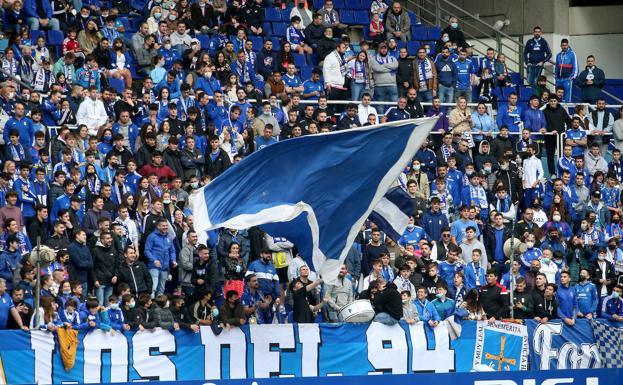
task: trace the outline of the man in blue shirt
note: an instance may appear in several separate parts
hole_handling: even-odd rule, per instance
[[[9,318],[10,315],[22,330],[27,331],[29,330],[28,326],[24,325],[20,316],[15,306],[11,297],[7,291],[7,286],[5,278],[0,278],[0,330],[6,330]]]
[[[287,73],[283,76],[283,80],[285,84],[285,89],[286,93],[291,95],[294,94],[300,94],[304,91],[304,87],[302,82],[300,78],[296,73],[296,68],[294,64],[289,64],[287,69]]]
[[[419,315],[419,319],[432,328],[437,327],[441,319],[435,307],[432,303],[428,301],[427,296],[427,292],[425,287],[420,287],[417,291],[417,298],[414,302],[416,306]]]
[[[521,119],[522,113],[522,109],[517,106],[517,102],[518,98],[516,93],[509,93],[508,102],[508,106],[505,108],[500,108],[498,114],[497,121],[498,127],[502,127],[504,125],[509,128],[509,132],[513,133],[517,133],[521,132],[521,128],[523,123]],[[511,135],[511,140],[514,144],[518,139],[516,135]]]
[[[552,54],[549,46],[546,40],[541,37],[542,29],[538,26],[533,27],[533,37],[527,41],[524,47],[524,62],[527,66],[528,80],[529,85],[536,89],[537,85],[537,79],[541,74],[543,69],[543,65],[551,59]]]
[[[422,239],[428,239],[425,231],[419,226],[415,225],[414,217],[410,216],[408,224],[405,231],[399,240],[399,244],[404,247],[408,245],[413,245],[417,250],[418,244]]]
[[[31,119],[25,116],[25,107],[23,103],[17,102],[15,105],[15,115],[6,122],[3,133],[4,140],[5,144],[9,142],[9,133],[13,129],[17,129],[20,133],[20,143],[26,148],[32,147],[35,133],[35,128]]]
[[[465,49],[462,49],[459,54],[459,59],[454,63],[456,68],[457,78],[454,95],[455,99],[461,96],[465,96],[467,103],[471,103],[472,97],[472,86],[474,78],[475,69],[474,68],[473,61],[467,59],[467,53]]]
[[[571,326],[575,325],[576,315],[577,317],[578,305],[575,288],[570,287],[570,273],[564,270],[560,275],[560,282],[561,284],[556,292],[556,298],[558,302],[558,317],[564,321],[566,325]]]
[[[451,224],[451,231],[454,243],[458,245],[462,242],[463,238],[465,237],[466,229],[471,226],[476,230],[476,237],[480,237],[480,231],[478,226],[475,221],[468,219],[470,207],[466,205],[462,205],[460,209],[460,218]]]
[[[256,151],[275,143],[277,143],[277,141],[273,136],[273,128],[272,124],[266,124],[264,127],[263,132],[263,136],[259,137],[256,137],[255,140]]]
[[[595,284],[590,281],[590,274],[587,268],[582,268],[580,271],[580,280],[574,287],[578,303],[578,311],[577,316],[580,318],[584,318],[589,319],[596,318],[597,314],[597,307],[599,303],[599,298]],[[606,252],[605,246],[600,252],[605,256]]]
[[[577,116],[572,119],[572,129],[566,132],[567,137],[565,143],[566,144],[572,146],[572,156],[575,157],[579,156],[583,156],[587,147],[587,138],[586,131],[580,129],[581,123],[581,119]]]
[[[438,56],[435,62],[438,78],[438,92],[437,96],[439,97],[441,103],[454,103],[454,88],[457,82],[457,72],[455,64],[450,57],[450,52],[448,47],[444,47],[441,52],[441,56]]]
[[[155,91],[159,93],[163,88],[167,88],[169,92],[169,100],[178,99],[181,95],[181,91],[179,82],[177,80],[177,73],[174,69],[166,73],[167,74],[165,78],[156,85]]]
[[[321,71],[315,68],[312,72],[311,79],[304,82],[303,85],[303,98],[307,100],[318,100],[319,96],[324,92],[324,84],[320,79],[321,75]]]
[[[410,114],[406,111],[407,101],[406,97],[400,97],[398,100],[397,106],[391,107],[386,111],[384,116],[380,119],[383,123],[387,122],[391,122],[401,120],[406,120],[410,119]]]

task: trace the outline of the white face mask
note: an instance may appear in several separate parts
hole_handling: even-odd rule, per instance
[[[526,242],[526,245],[529,249],[534,247],[534,242]]]
[[[581,229],[583,230],[587,230],[588,226],[586,223],[582,223],[581,225]]]
[[[414,165],[413,168],[414,171],[419,171],[421,167],[420,165]]]
[[[15,92],[11,92],[8,94],[8,98],[10,99],[14,99],[15,97]]]
[[[561,216],[559,215],[555,215],[554,214],[553,219],[556,222],[560,222],[561,218]]]

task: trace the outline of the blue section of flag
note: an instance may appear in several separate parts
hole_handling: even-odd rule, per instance
[[[509,371],[520,370],[522,350],[522,336],[505,333],[494,330],[485,329],[484,334],[482,363],[489,366],[498,371]]]
[[[413,205],[412,200],[408,194],[400,187],[394,187],[385,194],[384,198],[386,204],[385,209],[392,211],[388,212],[381,211],[378,205],[370,215],[369,219],[377,225],[379,229],[392,239],[397,242],[405,231],[408,218],[413,213]]]
[[[312,259],[316,271],[329,280],[336,277],[340,265],[365,220],[413,156],[435,123],[435,119],[420,119],[309,136],[283,141],[256,152],[225,172],[197,193],[193,198],[195,225],[197,231],[221,227],[244,228],[261,225],[271,234],[285,237],[297,246],[305,258]]]

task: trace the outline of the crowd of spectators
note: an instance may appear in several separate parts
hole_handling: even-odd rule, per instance
[[[150,0],[140,10],[118,1],[15,0],[5,2],[3,30],[13,33],[3,58],[0,91],[0,119],[3,125],[0,183],[0,329],[30,327],[119,330],[162,328],[199,331],[199,325],[210,325],[214,332],[248,323],[341,322],[340,309],[358,299],[370,300],[381,323],[422,321],[433,327],[446,318],[478,320],[506,318],[548,320],[559,318],[571,326],[577,318],[603,317],[623,322],[623,241],[621,184],[623,180],[623,119],[616,120],[600,93],[606,76],[588,55],[586,69],[579,73],[576,57],[565,38],[555,59],[555,89],[550,90],[541,70],[553,55],[538,26],[527,43],[524,58],[533,95],[522,101],[517,92],[498,93],[514,86],[504,55],[491,48],[479,59],[453,17],[436,42],[423,42],[412,58],[405,44],[412,41],[411,17],[399,2],[372,1],[365,40],[354,45],[331,0],[314,10],[308,1],[268,4],[266,0],[178,0]],[[372,223],[366,223],[351,248],[335,283],[327,284],[312,271],[291,241],[256,228],[195,233],[189,195],[253,152],[296,137],[424,116],[440,117],[433,133],[394,184],[405,190],[412,202],[409,225],[400,239],[390,239]],[[291,18],[283,40],[272,39],[264,19],[265,7],[280,6]],[[572,113],[558,102],[570,100],[574,81],[582,90],[582,101],[596,105],[593,111],[579,103]],[[50,257],[38,270],[32,248],[40,242]],[[503,241],[515,236],[520,249],[512,265]],[[46,38],[61,29],[67,35],[56,51],[46,43]],[[297,60],[301,59],[316,66],[305,76]],[[129,19],[136,21],[137,33],[127,32]],[[558,138],[564,139],[563,153],[556,156]],[[39,286],[40,307],[35,309],[35,292]],[[348,105],[330,103],[335,100],[352,100]],[[473,96],[479,101],[473,112],[470,106]],[[397,103],[388,107],[375,101]]]

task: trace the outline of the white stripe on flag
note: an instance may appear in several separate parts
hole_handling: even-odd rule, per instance
[[[383,197],[375,207],[374,211],[385,219],[398,234],[402,235],[408,224],[409,218],[401,209],[385,197]]]

